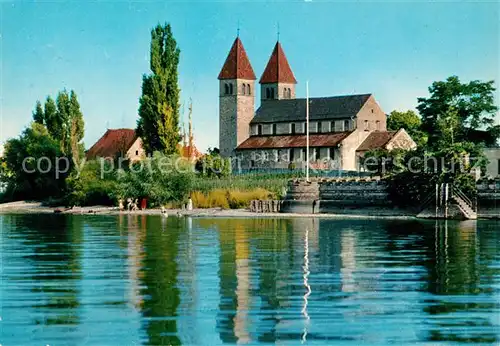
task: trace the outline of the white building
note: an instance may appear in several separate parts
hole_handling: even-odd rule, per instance
[[[489,148],[484,151],[485,155],[489,161],[489,164],[487,165],[486,176],[494,178],[496,178],[500,177],[500,147],[496,148]]]

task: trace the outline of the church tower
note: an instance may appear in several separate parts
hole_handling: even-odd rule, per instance
[[[255,92],[254,87],[256,78],[248,57],[241,41],[238,36],[234,42],[218,77],[219,81],[219,144],[220,154],[225,157],[229,157],[233,155],[235,148],[249,137],[250,133],[250,122],[254,115]]]
[[[288,99],[295,99],[295,86],[297,82],[291,69],[281,45],[279,41],[277,41],[267,65],[261,77],[259,82],[261,85],[261,101]]]

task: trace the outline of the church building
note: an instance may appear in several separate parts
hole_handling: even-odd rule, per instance
[[[241,40],[237,37],[230,50],[219,76],[219,148],[222,156],[236,158],[239,168],[288,168],[293,163],[298,169],[306,160],[306,99],[295,98],[297,81],[288,62],[280,42],[276,43],[269,60],[259,81],[260,87],[260,105],[255,111],[255,85],[256,77]],[[386,121],[387,117],[372,94],[319,97],[309,98],[309,148],[310,167],[320,169],[360,170],[360,159],[367,151],[379,148],[391,149],[400,148],[411,150],[417,146],[403,128],[398,131],[387,131]]]

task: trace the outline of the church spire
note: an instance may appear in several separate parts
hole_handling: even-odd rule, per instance
[[[275,46],[267,65],[261,77],[259,82],[260,84],[277,83],[287,83],[296,84],[297,82],[291,69],[281,45],[282,44],[278,41]]]
[[[256,78],[248,57],[241,41],[238,35],[233,44],[218,77],[219,80],[226,79],[240,79],[255,80]]]

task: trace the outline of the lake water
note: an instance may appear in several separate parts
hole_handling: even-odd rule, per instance
[[[164,218],[160,216],[38,215],[0,215],[0,345],[214,345],[226,343],[271,344],[419,344],[428,345],[461,343],[478,344],[498,344],[500,340],[500,222],[429,222],[372,220]]]

